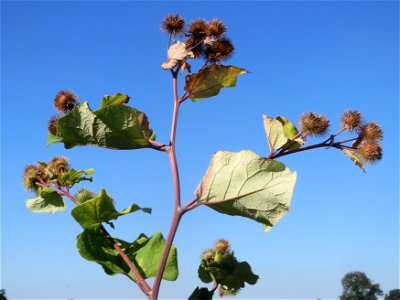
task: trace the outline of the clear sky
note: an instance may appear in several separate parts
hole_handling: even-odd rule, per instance
[[[177,151],[182,183],[183,203],[191,198],[215,151],[250,149],[263,156],[269,154],[261,116],[263,112],[271,116],[283,115],[295,122],[304,111],[321,112],[331,119],[333,131],[338,129],[340,113],[349,108],[360,110],[367,120],[376,120],[385,132],[383,160],[363,173],[339,151],[321,149],[282,158],[282,162],[299,173],[290,211],[268,234],[257,223],[248,219],[221,215],[206,207],[201,207],[184,216],[175,241],[178,248],[180,276],[177,282],[163,282],[161,298],[186,298],[195,287],[202,284],[196,275],[201,252],[219,238],[229,239],[239,260],[247,260],[261,279],[255,286],[246,287],[238,298],[311,298],[336,298],[342,291],[340,280],[348,272],[358,270],[364,272],[386,292],[399,286],[399,71],[398,2],[63,2],[1,2],[1,9],[1,245],[1,286],[10,298],[140,298],[140,290],[123,276],[108,277],[97,264],[82,260],[74,246],[81,227],[70,217],[71,202],[66,212],[53,215],[31,213],[25,206],[25,200],[33,196],[21,187],[21,175],[25,165],[38,161],[46,161],[57,155],[68,156],[76,169],[95,168],[94,182],[86,185],[95,192],[104,187],[114,197],[118,210],[134,203],[153,208],[153,215],[139,213],[121,218],[116,223],[115,236],[131,241],[141,232],[151,235],[159,229],[166,235],[172,213],[172,179],[166,154],[152,150],[114,151],[92,147],[77,147],[66,151],[60,143],[46,148],[47,119],[53,114],[52,99],[59,89],[70,89],[97,108],[103,95],[121,92],[131,95],[130,105],[146,112],[159,141],[167,143],[172,113],[171,75],[159,67],[166,57],[167,36],[158,29],[161,19],[168,13],[179,13],[187,19],[219,17],[228,25],[228,34],[237,49],[229,63],[249,70],[252,74],[240,75],[236,89],[224,89],[219,96],[196,103],[185,101],[180,114],[177,138]]]

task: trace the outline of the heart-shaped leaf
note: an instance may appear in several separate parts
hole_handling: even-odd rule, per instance
[[[251,151],[247,150],[237,152],[218,151],[213,157],[205,175],[202,179],[195,192],[199,202],[203,202],[209,207],[222,213],[235,216],[241,216],[252,219],[264,225],[266,232],[285,215],[289,208],[296,179],[296,172],[292,173],[285,165],[279,162],[263,158]]]

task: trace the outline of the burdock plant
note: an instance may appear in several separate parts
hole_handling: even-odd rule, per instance
[[[98,110],[92,110],[87,102],[78,102],[78,97],[70,91],[62,90],[56,96],[53,104],[57,111],[48,124],[48,144],[63,143],[66,150],[78,146],[96,146],[114,150],[132,150],[144,148],[165,153],[169,158],[173,177],[174,197],[173,202],[174,210],[167,238],[158,231],[149,236],[143,233],[131,242],[116,238],[109,231],[115,227],[114,221],[122,216],[139,211],[150,213],[152,209],[133,204],[120,212],[115,209],[114,201],[104,188],[96,192],[81,188],[72,193],[75,186],[92,180],[93,169],[78,170],[73,169],[68,159],[62,156],[27,166],[24,171],[23,182],[26,189],[34,193],[35,197],[27,200],[26,205],[31,211],[53,213],[66,210],[65,198],[76,204],[70,214],[79,223],[83,231],[77,238],[77,249],[84,259],[98,263],[108,275],[123,274],[135,283],[148,299],[157,299],[162,280],[176,280],[178,276],[177,251],[173,241],[182,217],[199,206],[206,206],[220,213],[251,219],[261,224],[265,231],[270,230],[289,210],[297,174],[275,159],[288,155],[318,148],[338,149],[343,152],[364,170],[364,164],[379,161],[382,157],[382,130],[376,122],[365,123],[360,112],[353,110],[345,111],[340,118],[340,126],[334,135],[327,133],[332,124],[326,117],[315,112],[303,113],[299,119],[299,128],[282,115],[274,118],[263,115],[263,123],[270,152],[269,157],[263,157],[249,150],[237,152],[219,151],[215,153],[204,176],[195,190],[195,197],[182,205],[180,190],[180,179],[175,149],[177,125],[180,106],[190,100],[195,103],[219,94],[222,89],[235,86],[239,75],[248,73],[245,69],[221,64],[234,54],[234,45],[227,35],[227,26],[219,19],[206,20],[198,18],[187,24],[181,16],[174,14],[166,16],[160,27],[168,36],[168,47],[167,58],[160,66],[172,76],[173,90],[173,113],[169,142],[156,141],[156,136],[145,113],[128,105],[129,96],[121,93],[103,97]],[[240,262],[236,257],[228,240],[219,239],[212,248],[205,250],[201,256],[198,272],[200,280],[211,287],[196,287],[188,299],[211,299],[217,290],[220,296],[235,295],[248,284],[255,284],[259,279],[247,262]],[[184,80],[184,92],[179,96],[178,87],[179,78]],[[322,142],[306,145],[309,139],[323,138]],[[194,59],[199,61],[197,70],[193,70],[191,63]],[[154,277],[152,287],[146,280]],[[351,136],[339,139],[343,133]]]

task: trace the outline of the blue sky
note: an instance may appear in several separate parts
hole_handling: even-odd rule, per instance
[[[367,174],[363,173],[339,151],[320,149],[285,157],[280,160],[299,175],[289,213],[267,234],[252,220],[221,215],[203,206],[185,215],[175,240],[179,252],[180,276],[177,282],[163,282],[161,298],[185,298],[201,283],[196,274],[201,252],[220,237],[230,240],[239,260],[247,260],[261,279],[256,285],[245,288],[238,298],[334,298],[341,294],[341,278],[348,272],[358,270],[364,272],[385,291],[399,287],[399,119],[398,2],[1,2],[1,86],[1,286],[10,298],[140,298],[139,289],[122,276],[108,277],[97,264],[82,260],[75,248],[75,240],[81,229],[70,216],[71,202],[66,212],[53,215],[31,213],[25,207],[25,199],[32,197],[21,187],[21,174],[25,165],[60,155],[69,157],[75,169],[95,168],[94,181],[86,186],[95,191],[105,187],[115,200],[117,208],[122,209],[133,203],[154,208],[152,216],[138,213],[118,219],[115,236],[132,241],[141,231],[149,235],[160,229],[166,235],[172,213],[172,182],[167,155],[153,150],[114,151],[92,147],[77,147],[67,151],[59,144],[46,148],[47,119],[53,114],[52,99],[59,89],[71,89],[96,109],[103,95],[121,92],[131,95],[130,105],[146,112],[159,141],[167,143],[172,113],[171,75],[159,68],[166,56],[167,36],[158,29],[161,19],[168,13],[179,13],[188,20],[200,17],[208,19],[218,17],[228,25],[228,34],[237,49],[229,63],[249,70],[251,74],[239,76],[237,88],[223,90],[219,96],[196,103],[185,102],[181,110],[177,138],[177,151],[181,177],[183,203],[191,198],[215,151],[250,149],[263,156],[269,154],[261,116],[263,112],[271,116],[283,115],[295,122],[302,112],[313,111],[324,114],[331,119],[333,131],[338,129],[340,113],[349,108],[360,110],[367,120],[376,120],[384,130],[384,158],[380,163],[367,167]]]

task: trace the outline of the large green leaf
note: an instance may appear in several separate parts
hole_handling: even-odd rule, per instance
[[[103,188],[97,196],[75,207],[71,212],[72,215],[77,222],[84,228],[103,222],[108,222],[114,219],[116,219],[120,216],[140,210],[149,213],[152,211],[148,208],[142,208],[135,204],[133,204],[119,213],[115,208],[113,202],[113,200],[107,193]]]
[[[237,77],[238,75],[248,73],[244,69],[233,66],[226,66],[214,63],[198,73],[192,74],[186,76],[185,90],[190,93],[190,99],[196,102],[204,98],[208,98],[219,94],[220,90],[225,87],[233,87],[236,85]]]
[[[96,262],[103,266],[104,271],[109,275],[122,274],[128,274],[131,278],[136,279],[134,274],[127,265],[114,247],[112,243],[103,233],[100,224],[95,224],[84,229],[84,231],[78,236],[77,247],[81,256],[87,260]],[[149,238],[142,233],[132,244],[115,238],[115,240],[119,246],[129,258],[144,278],[155,277],[158,265],[159,265],[162,251],[165,244],[165,240],[159,232]],[[163,275],[163,279],[170,280],[176,280],[178,275],[177,256],[176,248],[173,246],[167,260],[167,264]]]
[[[225,214],[237,216],[241,216],[252,219],[264,225],[266,232],[285,215],[289,208],[296,179],[296,172],[292,173],[285,165],[279,162],[263,158],[251,151],[247,150],[237,152],[218,151],[213,157],[205,176],[202,179],[195,192],[200,202],[204,202],[211,208]]]
[[[115,103],[109,104],[105,107],[93,112],[86,101],[78,104],[73,110],[57,121],[57,135],[61,140],[54,138],[54,136],[49,136],[48,144],[61,141],[64,143],[65,148],[71,148],[75,146],[91,145],[114,149],[133,149],[150,147],[149,138],[154,139],[154,134],[144,113],[125,105],[118,105]]]
[[[31,211],[37,213],[50,213],[54,214],[56,212],[60,211],[64,211],[66,207],[65,203],[60,195],[54,190],[50,188],[39,188],[38,191],[38,197],[26,200],[26,207]]]
[[[161,260],[162,254],[166,241],[160,232],[156,232],[150,239],[146,244],[136,252],[135,258],[137,262],[147,277],[154,277],[157,273],[159,264]],[[178,275],[177,250],[173,244],[169,253],[166,266],[163,275],[164,279],[173,281],[177,279]]]

